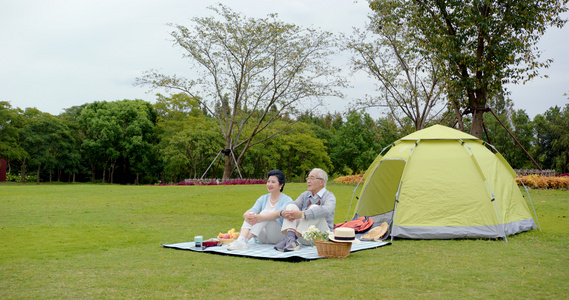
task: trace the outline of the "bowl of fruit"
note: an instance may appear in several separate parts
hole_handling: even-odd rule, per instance
[[[232,242],[239,237],[239,232],[236,232],[233,228],[226,233],[219,233],[218,236],[219,241],[223,244],[228,244]]]

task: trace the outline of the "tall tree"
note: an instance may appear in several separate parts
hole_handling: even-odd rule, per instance
[[[331,34],[284,23],[278,20],[275,13],[264,19],[249,19],[220,4],[219,7],[209,7],[220,16],[221,20],[211,17],[199,17],[193,19],[194,26],[190,28],[180,25],[172,25],[175,29],[172,33],[176,45],[182,47],[186,52],[185,56],[191,59],[198,68],[192,68],[192,73],[198,70],[199,79],[188,79],[172,75],[164,75],[154,71],[149,71],[136,80],[138,85],[150,85],[155,88],[162,88],[178,90],[188,94],[199,102],[201,107],[211,116],[218,120],[225,142],[225,148],[233,150],[239,164],[250,147],[288,131],[293,120],[289,119],[277,133],[258,140],[256,136],[276,120],[282,119],[283,115],[295,113],[296,106],[305,99],[319,99],[323,96],[338,95],[334,88],[343,85],[344,81],[328,63],[327,59],[332,52],[333,39]],[[225,162],[223,178],[230,178],[235,168],[233,157],[225,156]]]
[[[143,161],[144,157],[152,150],[154,123],[156,119],[156,115],[150,104],[142,100],[123,100],[112,102],[94,102],[85,107],[77,119],[85,133],[82,145],[84,155],[88,158],[92,171],[92,181],[95,177],[95,172],[101,165],[103,169],[103,183],[105,179],[107,167],[110,168],[110,182],[114,183],[114,173],[120,158],[123,163],[124,171],[130,166]]]
[[[369,16],[370,22],[364,32],[356,29],[353,36],[347,41],[347,47],[356,54],[352,59],[354,70],[363,70],[371,77],[378,81],[378,96],[367,96],[367,100],[359,101],[361,107],[388,107],[390,116],[402,126],[407,118],[412,120],[415,130],[420,130],[429,122],[446,109],[442,78],[433,57],[420,51],[415,37],[416,29],[410,26],[405,22],[406,12],[395,9],[386,1],[381,5],[375,6],[375,13]]]
[[[12,108],[9,102],[2,101],[0,104],[0,158],[6,159],[7,161],[16,160],[23,161],[27,155],[26,151],[21,147],[20,131],[24,124],[24,119],[22,115],[22,110],[18,108]]]
[[[566,0],[544,0],[528,1],[506,0],[476,0],[458,1],[428,0],[371,0],[370,7],[374,10],[380,10],[383,5],[393,5],[393,9],[399,10],[408,14],[404,22],[416,30],[417,45],[422,50],[433,55],[440,68],[450,98],[459,101],[473,112],[472,134],[480,138],[483,132],[482,117],[488,98],[502,92],[504,83],[523,83],[539,75],[539,68],[550,66],[551,60],[540,61],[541,52],[535,46],[549,26],[563,27],[567,20],[561,19],[560,14],[567,11]]]
[[[330,156],[337,173],[342,174],[350,173],[351,174],[357,174],[366,169],[373,161],[381,149],[379,149],[379,137],[377,133],[376,125],[372,118],[367,114],[356,111],[350,111],[347,116],[345,124],[339,129],[331,142],[331,152]]]
[[[26,124],[22,130],[22,136],[23,138],[22,145],[29,155],[29,165],[37,168],[37,182],[39,185],[40,179],[40,172],[42,167],[46,167],[50,173],[50,182],[52,178],[52,171],[57,168],[59,162],[66,158],[68,153],[75,147],[75,142],[70,130],[61,119],[45,113],[40,116],[33,118]]]

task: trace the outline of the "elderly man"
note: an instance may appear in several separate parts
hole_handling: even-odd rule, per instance
[[[333,193],[326,189],[326,184],[328,177],[325,171],[321,169],[315,168],[309,174],[307,181],[307,191],[302,193],[294,202],[288,205],[281,213],[284,220],[281,228],[285,238],[274,247],[276,250],[288,252],[300,249],[300,243],[307,245],[311,244],[302,237],[302,233],[308,229],[312,224],[322,232],[328,232],[333,230],[336,199]]]

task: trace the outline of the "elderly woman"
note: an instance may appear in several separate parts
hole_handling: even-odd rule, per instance
[[[285,174],[279,170],[272,170],[267,173],[267,181],[266,185],[269,193],[259,197],[251,209],[247,210],[243,215],[244,221],[241,229],[239,238],[228,245],[228,250],[241,250],[248,249],[247,242],[252,238],[257,238],[258,242],[269,244],[275,244],[283,239],[284,235],[281,230],[283,223],[283,219],[281,216],[281,212],[288,204],[292,203],[292,198],[283,193],[285,182]]]

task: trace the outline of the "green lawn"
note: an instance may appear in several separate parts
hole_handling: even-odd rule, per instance
[[[71,298],[259,298],[280,299],[284,297],[303,298],[387,298],[398,299],[441,298],[445,299],[478,298],[518,299],[523,298],[554,299],[566,298],[569,292],[569,192],[538,190],[530,192],[543,229],[508,237],[508,243],[498,240],[397,240],[390,246],[353,253],[346,259],[322,259],[310,262],[292,263],[206,254],[162,248],[160,244],[192,241],[195,234],[208,238],[232,228],[239,229],[242,222],[241,216],[266,189],[264,185],[233,186],[133,186],[74,184],[46,185],[2,183],[0,187],[0,299]],[[345,221],[353,187],[332,184],[328,187],[338,198],[336,222]],[[305,189],[305,184],[287,183],[285,190],[293,199]]]

